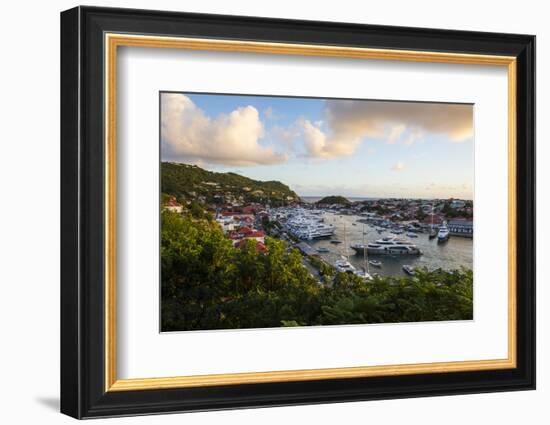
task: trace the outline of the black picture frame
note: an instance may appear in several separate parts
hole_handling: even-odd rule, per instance
[[[81,418],[306,404],[535,389],[535,36],[526,35],[443,30],[231,16],[88,7],[77,7],[61,13],[61,412],[76,418]],[[114,392],[105,392],[104,291],[104,183],[105,173],[103,137],[104,133],[104,32],[131,33],[287,43],[302,43],[339,46],[516,56],[517,65],[517,367],[513,369],[287,382]]]

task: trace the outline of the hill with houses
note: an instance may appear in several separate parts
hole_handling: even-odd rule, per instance
[[[161,193],[176,197],[179,201],[194,200],[208,204],[238,204],[243,205],[253,203],[269,204],[273,206],[281,206],[301,201],[299,196],[286,185],[278,181],[258,181],[232,172],[220,173],[206,170],[194,165],[166,162],[161,162]]]

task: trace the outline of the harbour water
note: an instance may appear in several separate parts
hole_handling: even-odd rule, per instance
[[[343,255],[348,257],[350,262],[357,268],[363,267],[364,261],[362,253],[358,255],[349,247],[353,243],[363,243],[363,230],[365,233],[364,238],[365,244],[384,237],[396,236],[412,241],[424,254],[419,256],[407,255],[369,255],[368,259],[382,261],[382,267],[374,267],[369,264],[370,272],[386,276],[398,276],[405,275],[401,267],[406,264],[416,267],[426,267],[430,270],[441,268],[448,271],[464,267],[473,269],[473,239],[451,236],[449,240],[443,243],[438,243],[436,238],[430,240],[427,233],[418,233],[416,238],[411,238],[405,234],[395,235],[385,228],[380,234],[375,226],[358,222],[361,217],[354,215],[340,215],[326,211],[323,215],[325,223],[332,224],[336,227],[333,237],[306,241],[313,249],[326,248],[330,251],[317,254],[331,264],[332,264]],[[332,244],[330,240],[340,240],[341,244]]]

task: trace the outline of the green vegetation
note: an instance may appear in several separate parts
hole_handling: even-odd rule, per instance
[[[449,219],[453,218],[460,217],[471,219],[474,215],[470,212],[467,212],[463,210],[458,210],[451,207],[452,198],[451,200],[446,200],[443,204],[441,211],[445,216],[445,217]],[[466,201],[465,208],[473,208],[473,201]]]
[[[463,270],[451,272],[419,270],[413,278],[401,277],[376,278],[367,283],[353,275],[337,273],[328,265],[323,271],[325,284],[321,285],[302,264],[302,256],[297,250],[289,248],[284,241],[266,238],[267,254],[257,253],[254,242],[249,242],[244,250],[234,248],[215,222],[203,218],[195,211],[187,210],[183,215],[166,211],[161,212],[162,331],[206,329],[262,328],[267,327],[451,320],[472,319],[472,270]]]
[[[349,205],[352,203],[349,200],[344,197],[340,196],[327,196],[316,202],[316,204],[330,205],[334,204]]]
[[[235,200],[245,204],[254,202],[263,203],[268,201],[273,206],[281,206],[293,202],[299,201],[300,197],[287,186],[278,181],[258,181],[233,173],[219,173],[208,171],[194,165],[163,162],[161,166],[161,192],[175,196],[178,200],[182,201],[203,198],[204,203],[223,203]]]

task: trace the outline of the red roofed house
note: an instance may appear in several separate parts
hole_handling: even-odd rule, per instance
[[[257,241],[256,242],[256,252],[260,253],[264,253],[267,252],[267,248],[263,242]],[[247,243],[247,239],[243,239],[239,241],[235,244],[235,248],[243,249],[245,248]]]
[[[228,232],[228,237],[234,241],[234,246],[236,246],[244,240],[249,239],[253,239],[263,244],[265,243],[265,232],[257,230],[245,226],[229,233]]]
[[[174,212],[181,213],[183,210],[183,206],[177,202],[175,197],[170,197],[167,202],[164,206],[164,209]]]
[[[255,230],[246,237],[250,239],[252,238],[256,240],[258,242],[265,243],[265,234],[263,231],[257,230]]]
[[[239,228],[235,231],[239,234],[243,236],[240,237],[246,237],[252,233],[253,231],[250,227],[244,226]]]

